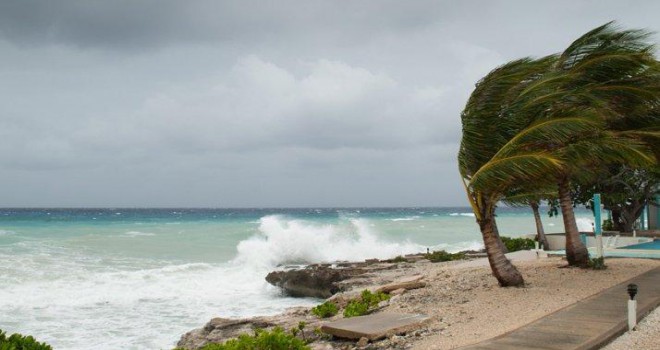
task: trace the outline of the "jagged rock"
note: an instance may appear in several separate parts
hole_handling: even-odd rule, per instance
[[[274,323],[263,318],[256,317],[248,319],[236,319],[214,318],[207,323],[203,328],[193,330],[183,335],[177,344],[177,347],[188,349],[198,349],[209,343],[220,343],[232,338],[237,338],[240,334],[247,333],[251,334],[256,327],[262,329],[275,326]]]
[[[369,340],[369,339],[365,337],[361,337],[358,341],[356,345],[359,347],[364,347],[368,344]]]
[[[421,288],[425,287],[426,283],[421,280],[425,277],[421,275],[416,275],[409,278],[404,279],[385,285],[379,287],[375,290],[379,292],[389,293],[396,290],[401,289],[407,290]]]
[[[311,265],[307,268],[282,271],[276,271],[269,273],[266,277],[266,281],[281,288],[288,294],[295,297],[305,297],[328,298],[342,289],[338,282],[339,282],[364,273],[363,268],[353,268],[349,267],[343,268],[332,268],[327,266],[315,265]]]

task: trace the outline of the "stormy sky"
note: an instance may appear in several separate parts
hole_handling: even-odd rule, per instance
[[[279,1],[62,0],[58,1],[0,0],[0,206],[147,207],[461,206],[468,204],[457,172],[456,153],[461,136],[460,113],[476,81],[496,66],[523,56],[541,56],[562,50],[575,38],[594,27],[615,19],[622,27],[660,30],[659,1],[411,1],[389,0]]]

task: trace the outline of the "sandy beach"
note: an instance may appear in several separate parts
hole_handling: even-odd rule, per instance
[[[465,268],[455,268],[451,265],[419,264],[419,272],[427,276],[428,284],[426,288],[409,291],[390,307],[392,311],[418,312],[428,314],[434,318],[429,327],[432,334],[413,341],[413,349],[451,349],[485,340],[510,331],[626,280],[660,265],[660,261],[637,259],[607,259],[608,269],[599,271],[563,267],[567,264],[560,258],[549,258],[540,260],[516,262],[516,265],[525,277],[526,284],[525,288],[500,288],[487,267]]]

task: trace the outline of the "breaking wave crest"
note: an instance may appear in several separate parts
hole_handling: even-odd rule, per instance
[[[410,242],[389,242],[382,239],[373,231],[367,219],[347,219],[346,223],[333,225],[329,224],[316,224],[302,220],[294,220],[275,215],[261,218],[259,228],[260,234],[249,238],[239,243],[237,247],[238,254],[233,263],[270,267],[286,264],[304,264],[347,260],[358,261],[370,258],[390,258],[398,255],[421,252],[426,247]]]

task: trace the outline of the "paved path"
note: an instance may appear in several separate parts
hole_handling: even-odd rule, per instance
[[[629,283],[638,284],[639,292],[636,298],[638,302],[638,320],[647,314],[660,304],[660,267],[658,267],[586,299],[553,313],[527,325],[498,337],[469,346],[461,347],[462,350],[513,350],[534,349],[557,350],[585,350],[598,349],[611,341],[616,337],[627,331],[627,302],[629,298],[626,290]]]

